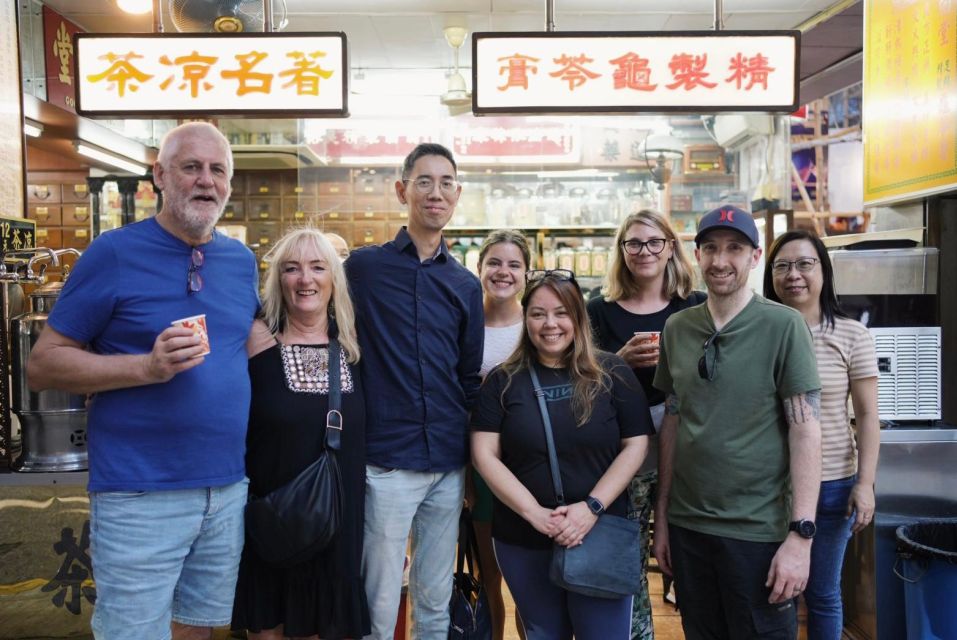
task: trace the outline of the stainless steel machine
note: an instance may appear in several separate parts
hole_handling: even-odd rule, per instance
[[[19,455],[14,459],[12,468],[17,471],[38,471],[42,472],[83,470],[87,468],[85,397],[61,391],[51,390],[36,393],[28,390],[26,366],[29,355],[63,286],[62,282],[46,282],[45,273],[48,263],[59,267],[59,257],[68,253],[80,255],[75,249],[56,250],[36,249],[6,254],[0,266],[0,282],[4,282],[8,293],[10,284],[28,283],[41,285],[29,295],[30,309],[11,318],[4,318],[4,324],[9,327],[12,380],[12,408],[19,425],[18,438],[11,433],[10,442],[19,448]]]
[[[904,248],[831,251],[836,290],[843,309],[867,326],[875,340],[879,370],[879,414],[882,422],[880,457],[876,481],[876,512],[873,525],[851,539],[845,559],[842,590],[845,610],[845,632],[856,640],[899,640],[906,637],[903,583],[894,573],[897,526],[927,518],[957,516],[957,430],[941,424],[941,334],[937,311],[938,253],[936,248]]]

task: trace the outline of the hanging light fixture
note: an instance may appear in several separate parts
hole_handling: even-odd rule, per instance
[[[653,134],[646,137],[640,147],[640,151],[648,167],[652,178],[658,185],[658,189],[662,190],[669,181],[673,172],[673,162],[683,157],[684,153],[681,141],[673,136],[666,134]]]

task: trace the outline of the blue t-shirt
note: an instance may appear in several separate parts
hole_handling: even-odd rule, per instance
[[[255,256],[240,243],[215,232],[211,241],[199,247],[205,258],[200,271],[204,284],[199,292],[187,294],[187,280],[192,248],[150,219],[104,233],[85,252],[70,275],[49,317],[49,324],[60,334],[85,344],[97,354],[144,354],[150,352],[157,336],[175,320],[205,313],[211,351],[202,364],[174,376],[169,382],[96,393],[90,404],[87,429],[90,464],[89,491],[146,491],[222,486],[244,478],[245,435],[249,412],[250,392],[245,344],[259,305]]]

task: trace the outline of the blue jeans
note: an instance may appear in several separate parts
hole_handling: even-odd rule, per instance
[[[808,611],[807,625],[808,629],[808,640],[839,640],[842,634],[843,616],[841,593],[841,575],[845,551],[850,537],[854,518],[846,515],[850,493],[856,482],[856,475],[847,478],[822,482],[817,506],[816,519],[817,530],[811,549],[810,575],[804,595]]]
[[[367,464],[364,539],[362,568],[371,621],[371,633],[367,638],[390,640],[393,636],[400,602],[405,556],[410,533],[412,554],[409,578],[412,619],[411,639],[420,640],[447,640],[449,622],[448,607],[451,594],[459,516],[464,496],[464,468],[443,473],[436,473],[384,468]]]
[[[243,516],[249,480],[245,480],[222,487],[142,492],[95,492],[90,494],[91,548],[97,598],[91,625],[96,638],[147,638],[162,640],[171,638],[171,621],[199,627],[213,627],[229,624],[239,562],[243,544]]]
[[[571,640],[573,636],[578,640],[629,640],[631,627],[632,595],[616,599],[596,598],[571,592],[554,585],[549,578],[552,549],[531,549],[493,539],[495,554],[505,580],[514,599],[528,640]]]

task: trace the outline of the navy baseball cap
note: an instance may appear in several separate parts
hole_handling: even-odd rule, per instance
[[[724,206],[711,210],[702,217],[698,225],[698,229],[695,239],[696,245],[700,245],[702,239],[709,231],[722,228],[737,231],[746,237],[753,247],[759,247],[759,235],[752,215],[746,211],[731,205]]]

